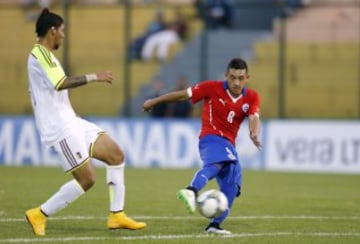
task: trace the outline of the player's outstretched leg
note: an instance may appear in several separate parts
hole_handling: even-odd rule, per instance
[[[221,165],[215,164],[210,164],[212,165],[207,165],[205,166],[196,173],[192,182],[191,185],[184,189],[179,190],[177,194],[178,198],[182,200],[185,204],[187,209],[190,213],[194,213],[196,209],[196,204],[197,192],[204,188],[208,181],[215,177],[219,172],[221,168]]]
[[[134,220],[129,217],[122,211],[120,212],[114,213],[110,213],[109,218],[108,216],[108,221],[107,225],[109,229],[122,229],[137,230],[146,227],[146,223],[142,222],[138,222]]]
[[[26,211],[25,216],[28,222],[31,226],[35,235],[38,236],[45,236],[45,231],[47,219],[47,216],[41,211],[40,207],[35,208],[31,209],[30,209]]]
[[[211,222],[213,223],[211,223],[205,228],[205,232],[211,234],[230,235],[232,234],[231,232],[220,227],[221,226],[217,223]]]
[[[196,195],[194,191],[192,190],[186,189],[182,189],[177,192],[177,198],[181,200],[185,203],[186,207],[187,210],[192,214],[195,212],[196,208]]]

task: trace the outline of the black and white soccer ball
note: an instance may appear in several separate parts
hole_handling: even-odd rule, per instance
[[[207,218],[215,218],[221,216],[228,208],[228,200],[226,196],[221,191],[214,189],[210,190],[208,190],[201,193],[197,198],[197,203],[200,214]]]

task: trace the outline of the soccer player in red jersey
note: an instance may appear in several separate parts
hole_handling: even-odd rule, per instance
[[[187,89],[167,93],[152,99],[147,99],[143,105],[144,111],[149,111],[156,105],[160,103],[180,101],[190,99],[194,103],[204,100],[201,119],[201,130],[199,138],[199,150],[201,158],[203,162],[203,167],[197,171],[190,185],[186,188],[180,190],[177,194],[178,198],[184,201],[190,213],[194,213],[196,208],[196,198],[199,191],[205,187],[209,180],[216,178],[218,184],[221,191],[227,196],[229,205],[227,210],[220,217],[211,219],[210,223],[205,229],[207,233],[226,234],[232,234],[219,226],[227,217],[234,201],[235,197],[240,196],[242,177],[242,172],[241,167],[237,153],[235,149],[235,139],[241,124],[247,116],[249,123],[250,138],[256,147],[261,151],[262,145],[260,139],[260,101],[258,93],[246,86],[249,79],[247,62],[239,58],[233,58],[228,65],[225,73],[226,81],[221,81],[209,80],[201,82]]]
[[[221,228],[220,224],[225,220],[236,197],[240,196],[241,184],[242,180],[241,167],[237,153],[235,149],[235,139],[237,135],[241,124],[246,117],[249,119],[250,138],[256,147],[261,151],[262,145],[260,139],[260,130],[261,124],[259,116],[260,112],[260,101],[258,93],[246,86],[249,78],[247,62],[239,58],[233,58],[228,65],[225,74],[226,80],[222,81],[210,80],[204,81],[186,89],[167,93],[152,99],[147,99],[143,105],[144,111],[150,111],[155,105],[165,102],[173,102],[191,99],[192,103],[196,103],[202,100],[204,102],[201,117],[201,130],[199,138],[199,148],[200,156],[203,162],[203,167],[197,171],[191,183],[187,188],[180,190],[177,194],[178,198],[184,201],[190,213],[194,213],[196,206],[196,198],[199,191],[205,187],[209,180],[216,178],[218,184],[221,191],[225,194],[228,199],[229,205],[228,210],[223,213],[220,217],[211,219],[210,224],[206,227],[205,231],[209,233],[224,234],[231,234],[231,232]]]

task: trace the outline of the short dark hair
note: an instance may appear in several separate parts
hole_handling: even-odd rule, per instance
[[[46,8],[44,8],[41,13],[37,20],[36,25],[36,29],[35,31],[38,37],[44,37],[48,31],[50,29],[53,27],[57,28],[61,26],[62,25],[64,21],[62,17],[56,14],[51,12]]]
[[[227,70],[234,69],[245,69],[248,73],[248,67],[247,62],[240,58],[235,58],[231,60],[227,66]]]

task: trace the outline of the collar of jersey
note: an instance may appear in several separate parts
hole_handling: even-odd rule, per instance
[[[224,89],[228,90],[229,88],[227,80],[225,80],[224,82],[223,80],[223,85]],[[246,87],[242,89],[242,96],[245,96],[247,92],[247,88]]]

